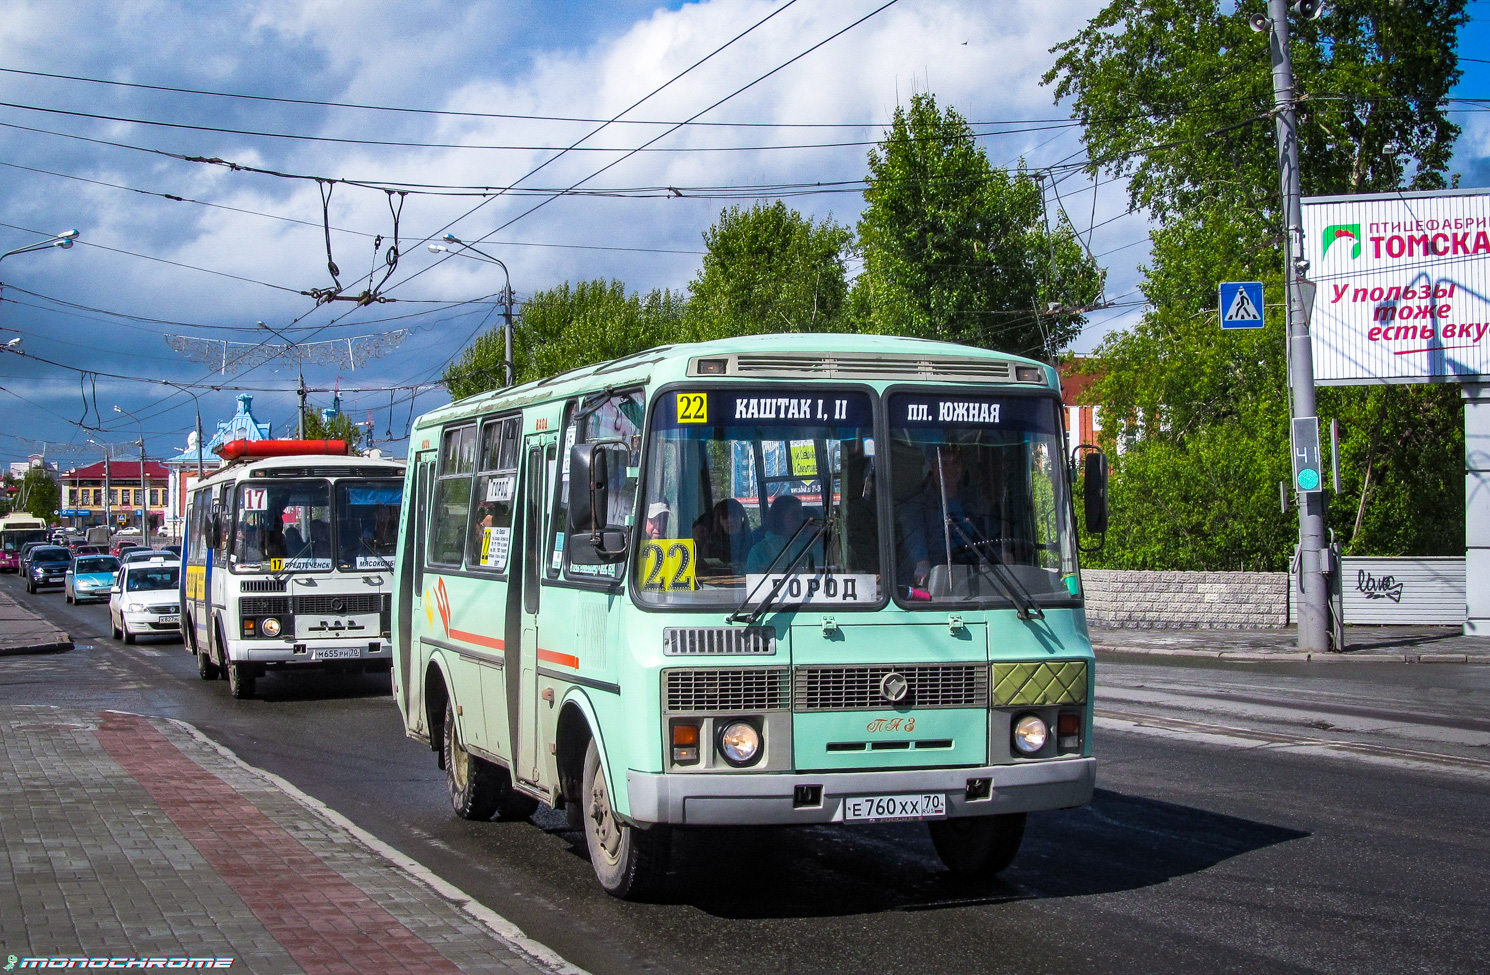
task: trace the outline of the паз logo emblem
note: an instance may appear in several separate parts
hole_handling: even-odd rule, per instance
[[[1328,253],[1331,247],[1337,240],[1348,239],[1352,240],[1351,259],[1359,258],[1362,249],[1360,225],[1356,224],[1326,226],[1322,236],[1322,257]]]
[[[901,674],[897,672],[891,672],[881,680],[879,689],[882,696],[890,702],[899,702],[906,698],[910,688],[907,679]]]

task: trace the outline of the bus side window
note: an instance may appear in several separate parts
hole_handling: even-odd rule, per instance
[[[557,578],[565,549],[569,484],[570,451],[576,442],[577,426],[572,417],[577,406],[572,400],[566,407],[565,433],[558,459],[559,472],[554,491],[555,500],[551,520],[546,574],[548,578]]]
[[[517,416],[486,421],[482,428],[474,497],[467,536],[466,564],[470,567],[479,567],[505,572],[508,561],[517,482],[516,459],[520,430]]]
[[[444,432],[431,521],[428,555],[430,563],[461,566],[470,506],[476,443],[476,426],[472,424]]]

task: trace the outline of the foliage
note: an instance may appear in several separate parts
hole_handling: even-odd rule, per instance
[[[677,340],[681,331],[684,302],[679,293],[656,289],[644,297],[634,292],[628,296],[621,281],[592,280],[572,286],[568,283],[536,293],[524,304],[519,325],[514,330],[514,356],[518,383],[528,382],[589,364],[613,359]],[[457,399],[502,386],[504,341],[501,327],[484,333],[445,369],[444,378],[453,398]]]
[[[737,206],[726,209],[704,237],[707,249],[700,272],[691,284],[685,319],[687,335],[694,341],[732,336],[781,332],[823,332],[840,330],[848,289],[843,258],[853,234],[829,218],[819,224],[777,201],[744,209]]]
[[[1102,274],[1065,222],[1047,233],[1041,182],[1022,168],[1012,174],[992,167],[965,120],[953,109],[940,110],[931,94],[916,94],[908,107],[897,108],[885,140],[869,154],[865,208],[858,224],[858,242],[865,268],[855,284],[854,308],[865,317],[860,326],[866,331],[940,339],[1050,358],[1078,335],[1084,320],[1078,309],[1092,305],[1102,290]],[[1063,310],[1049,314],[1052,303]]]
[[[29,514],[50,522],[58,517],[60,498],[60,487],[47,470],[41,467],[31,467],[22,479],[22,496],[24,500],[24,508]]]
[[[303,412],[303,426],[305,439],[318,440],[342,440],[348,444],[349,453],[360,455],[364,431],[344,413],[340,412],[335,413],[328,422],[318,410],[308,409]]]
[[[1283,569],[1296,539],[1296,513],[1279,511],[1278,481],[1290,479],[1287,381],[1281,309],[1268,308],[1265,330],[1223,333],[1216,322],[1216,282],[1261,279],[1274,301],[1282,298],[1281,224],[1267,36],[1252,31],[1246,17],[1263,9],[1261,0],[1244,0],[1224,14],[1217,0],[1158,0],[1140,5],[1116,0],[1057,51],[1060,57],[1046,79],[1081,119],[1093,170],[1128,178],[1131,204],[1158,219],[1142,291],[1151,309],[1134,329],[1109,336],[1086,368],[1098,375],[1089,399],[1102,405],[1105,439],[1124,448],[1113,460],[1113,527],[1107,548],[1094,564],[1122,568]],[[1380,0],[1341,0],[1315,22],[1292,20],[1303,189],[1316,194],[1440,187],[1457,130],[1442,111],[1442,99],[1458,76],[1453,46],[1464,0],[1425,4]],[[1433,387],[1339,387],[1318,392],[1321,425],[1340,420],[1343,500],[1330,510],[1329,525],[1351,553],[1421,555],[1463,552],[1462,430],[1456,389]]]

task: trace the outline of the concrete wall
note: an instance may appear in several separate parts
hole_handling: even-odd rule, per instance
[[[1081,572],[1090,624],[1132,628],[1231,628],[1268,626],[1285,627],[1288,623],[1288,573],[1241,572],[1120,571],[1087,569]]]

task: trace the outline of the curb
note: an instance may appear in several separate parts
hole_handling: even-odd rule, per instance
[[[48,643],[7,646],[0,646],[0,656],[53,653],[69,651],[75,648],[75,644],[66,633],[62,633],[63,640]]]
[[[1320,653],[1293,651],[1276,651],[1188,650],[1164,648],[1142,648],[1093,645],[1095,655],[1173,657],[1243,662],[1325,663],[1333,664],[1363,663],[1490,665],[1490,654],[1442,653],[1435,654],[1417,653],[1332,653]]]

